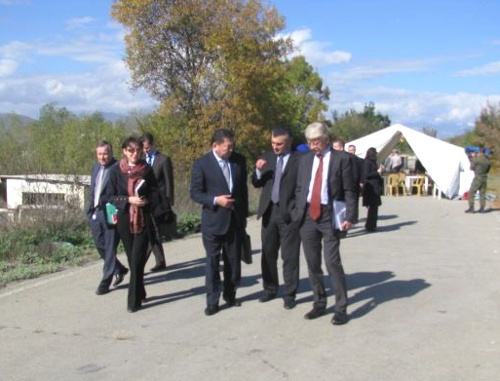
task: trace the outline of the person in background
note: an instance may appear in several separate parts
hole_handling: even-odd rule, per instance
[[[355,215],[353,223],[357,223],[359,219],[359,200],[361,191],[363,186],[361,178],[362,178],[362,174],[364,165],[364,159],[356,155],[356,146],[352,144],[348,146],[348,153],[350,154],[352,161],[352,165],[355,184],[356,202],[355,211]]]
[[[318,318],[325,313],[327,302],[327,295],[323,279],[322,258],[323,253],[326,268],[331,278],[335,293],[334,314],[330,322],[336,326],[348,323],[347,306],[348,305],[346,279],[340,255],[340,238],[342,233],[350,229],[354,215],[355,196],[353,175],[350,158],[346,153],[333,150],[329,141],[329,130],[324,122],[314,122],[306,127],[305,136],[310,147],[310,152],[303,154],[300,161],[296,186],[296,207],[293,212],[293,220],[299,222],[300,236],[308,269],[309,279],[313,292],[313,308],[305,314],[304,318],[309,320]],[[333,201],[344,201],[346,208],[346,217],[341,223],[340,229],[335,229],[333,224],[335,213],[333,206]]]
[[[403,166],[403,160],[399,150],[393,150],[391,155],[390,166],[390,172],[393,173],[400,173]]]
[[[130,269],[130,277],[127,301],[127,308],[129,312],[137,312],[146,300],[146,291],[144,285],[144,269],[146,261],[146,255],[152,232],[154,215],[160,215],[165,212],[161,203],[156,178],[150,167],[143,158],[143,149],[141,141],[132,135],[122,143],[122,157],[118,164],[111,169],[109,179],[109,184],[106,191],[106,201],[112,203],[118,210],[117,231],[125,249]]]
[[[155,224],[153,238],[147,253],[146,262],[152,251],[155,257],[155,264],[150,270],[152,273],[166,269],[166,263],[164,250],[161,237],[169,235],[169,226],[173,223],[174,215],[172,209],[174,202],[174,180],[172,163],[170,158],[157,150],[155,144],[154,138],[152,134],[146,133],[139,139],[142,143],[146,162],[151,166],[157,181],[162,203],[164,204],[164,209],[169,212],[164,215],[155,217],[154,222]]]
[[[246,219],[248,215],[248,198],[246,158],[234,151],[235,138],[233,131],[226,129],[218,129],[213,134],[210,142],[211,151],[195,161],[193,165],[190,189],[190,195],[192,200],[202,205],[201,233],[206,255],[205,282],[206,288],[206,302],[205,315],[210,316],[219,312],[219,301],[221,293],[228,307],[238,306],[242,305],[236,298],[236,293],[241,277],[241,254],[244,231],[246,227]],[[220,276],[220,262],[221,256],[223,263],[223,283]]]
[[[283,297],[285,309],[293,309],[296,304],[295,300],[299,282],[300,239],[297,221],[293,222],[291,218],[292,211],[295,206],[295,186],[297,177],[298,163],[302,153],[292,151],[292,135],[290,129],[283,127],[277,127],[271,131],[271,143],[272,149],[257,160],[251,180],[254,187],[262,189],[256,218],[262,218],[261,236],[262,246],[261,267],[264,291],[259,301],[266,302],[272,300],[277,296],[279,285],[278,267],[277,265],[280,248],[283,261]]]
[[[123,266],[116,256],[119,239],[114,225],[108,225],[106,218],[106,207],[102,197],[106,192],[109,176],[110,169],[118,163],[113,156],[112,147],[109,142],[103,140],[98,143],[95,150],[97,161],[93,166],[92,170],[89,197],[89,202],[85,210],[89,223],[94,243],[100,256],[104,260],[102,278],[96,290],[96,295],[102,295],[110,292],[110,287],[113,277],[116,277],[113,286],[115,287],[122,283],[124,276],[128,273],[128,269]]]
[[[475,199],[476,192],[479,191],[479,205],[480,207],[478,211],[479,213],[483,213],[485,210],[486,198],[487,180],[487,176],[490,169],[491,165],[489,158],[485,154],[485,148],[481,147],[478,153],[472,158],[471,163],[470,169],[474,172],[474,178],[471,184],[468,201],[469,207],[465,212],[468,213],[475,213],[474,207]]]
[[[378,213],[378,209],[381,204],[381,192],[383,188],[383,179],[381,175],[383,172],[384,167],[377,165],[377,149],[372,147],[367,150],[362,174],[363,192],[363,206],[367,207],[367,217],[365,227],[368,232],[375,232],[377,228]]]
[[[345,150],[345,141],[341,139],[335,139],[332,144],[332,148],[337,151],[342,152]]]

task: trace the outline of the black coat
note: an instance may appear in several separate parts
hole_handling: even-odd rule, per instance
[[[363,206],[379,206],[382,204],[381,199],[381,194],[383,187],[383,180],[382,176],[378,173],[378,166],[376,162],[366,159],[365,158],[364,162],[362,178],[363,188]]]

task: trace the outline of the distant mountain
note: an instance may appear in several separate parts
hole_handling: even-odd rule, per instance
[[[18,123],[20,120],[20,123],[24,126],[25,126],[34,121],[36,120],[32,118],[27,116],[15,114],[1,113],[0,114],[0,127],[4,126],[8,129],[9,128],[14,124]]]
[[[127,116],[121,114],[109,112],[102,112],[101,114],[105,120],[112,122],[115,122],[121,120],[127,119]]]
[[[22,125],[26,125],[36,120],[36,119],[23,115],[7,113],[0,113],[0,126],[5,126],[8,128],[14,123],[19,120],[22,124]],[[110,112],[100,112],[104,119],[111,122],[124,121],[128,119],[126,115]]]

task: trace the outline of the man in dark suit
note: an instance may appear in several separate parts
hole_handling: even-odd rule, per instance
[[[303,155],[299,164],[296,192],[296,208],[293,215],[294,220],[300,222],[300,235],[308,268],[309,278],[313,292],[313,308],[303,316],[307,319],[314,319],[324,314],[326,309],[327,297],[323,277],[321,254],[323,245],[325,265],[333,283],[336,301],[334,308],[334,314],[331,322],[335,325],[345,324],[348,320],[347,309],[347,289],[345,275],[340,256],[340,238],[342,233],[348,230],[354,217],[355,197],[353,173],[351,168],[352,162],[347,153],[333,150],[329,142],[329,130],[324,122],[316,122],[309,125],[305,131],[305,136],[312,151]],[[345,203],[346,214],[336,229],[333,224],[337,212],[333,207],[334,201],[341,201]]]
[[[299,279],[300,240],[297,222],[292,222],[291,213],[295,205],[295,188],[299,158],[303,154],[296,152],[292,152],[292,137],[291,132],[288,128],[278,127],[272,130],[271,137],[272,150],[264,154],[256,163],[256,168],[252,175],[252,184],[257,188],[262,188],[257,214],[257,218],[262,218],[261,238],[262,246],[261,267],[264,291],[259,301],[264,302],[270,301],[276,297],[279,285],[278,268],[277,264],[280,247],[283,261],[283,277],[284,285],[283,296],[285,309],[293,309],[296,304],[295,300]]]
[[[107,294],[114,275],[115,279],[113,286],[118,286],[123,280],[128,271],[120,262],[116,257],[117,248],[119,241],[115,226],[109,225],[106,220],[106,207],[101,197],[105,193],[108,181],[110,168],[118,164],[113,157],[111,144],[106,141],[102,141],[97,144],[96,151],[97,163],[94,164],[91,176],[90,193],[89,202],[85,210],[91,230],[94,242],[99,254],[104,262],[102,279],[96,291],[97,295]]]
[[[157,180],[162,203],[164,204],[163,209],[171,212],[154,218],[155,226],[154,237],[148,250],[147,255],[148,259],[152,251],[155,257],[155,265],[149,270],[154,272],[166,269],[166,261],[162,241],[162,237],[172,235],[168,228],[176,221],[172,221],[174,215],[171,208],[174,204],[174,180],[172,163],[170,158],[160,152],[156,149],[153,134],[145,133],[140,139],[142,143],[146,161],[152,168],[154,174]]]
[[[241,276],[241,248],[248,210],[247,170],[245,157],[233,151],[234,145],[234,135],[232,131],[225,129],[219,129],[214,132],[211,141],[211,151],[194,162],[192,170],[190,193],[192,200],[202,205],[201,233],[206,254],[206,298],[207,306],[204,313],[209,316],[219,312],[219,299],[221,293],[228,306],[236,306],[240,305],[236,298],[236,290],[239,284]],[[223,279],[222,288],[219,266],[221,255],[223,262]]]

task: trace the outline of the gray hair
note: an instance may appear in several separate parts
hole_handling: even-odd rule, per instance
[[[307,140],[313,140],[323,138],[327,140],[329,140],[330,132],[325,122],[313,122],[307,126],[304,133]]]

